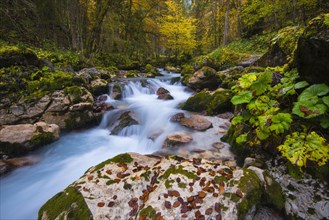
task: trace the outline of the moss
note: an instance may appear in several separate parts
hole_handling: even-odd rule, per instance
[[[91,114],[90,113],[87,109],[86,111],[82,111],[70,112],[68,117],[64,120],[65,124],[65,128],[69,130],[72,130],[84,127],[96,125],[99,121],[101,117],[101,115],[97,115]]]
[[[187,171],[182,168],[184,167],[180,165],[177,169],[175,166],[169,166],[171,167],[167,169],[162,176],[158,177],[161,179],[168,179],[168,177],[172,174],[180,174],[185,176],[190,179],[194,179],[198,176],[195,173]]]
[[[241,178],[239,182],[238,188],[245,194],[245,196],[242,201],[238,204],[238,219],[244,219],[246,214],[247,214],[251,207],[260,203],[262,194],[261,182],[255,172],[247,169],[243,169],[244,174]]]
[[[124,154],[120,154],[99,164],[94,167],[94,170],[98,170],[104,167],[106,164],[113,163],[127,164],[132,162],[133,160],[133,158],[129,155],[131,154],[125,153]]]
[[[297,166],[292,164],[289,161],[287,164],[287,167],[289,175],[296,179],[303,179],[304,175],[304,174],[300,167]]]
[[[228,181],[226,177],[222,176],[215,176],[214,181],[217,183],[215,184],[220,184],[222,182],[227,182]]]
[[[207,107],[207,114],[210,115],[214,115],[225,112],[232,111],[233,107],[230,101],[233,95],[231,91],[229,90],[217,90],[212,96],[212,98],[210,102]]]
[[[172,188],[172,184],[176,181],[170,179],[166,179],[165,184],[166,189]]]
[[[210,93],[208,91],[204,90],[192,96],[183,104],[182,109],[185,110],[197,112],[205,111],[206,110],[208,105],[212,99],[212,97]]]
[[[178,187],[184,189],[188,186],[184,183],[180,182],[179,184],[178,182]]]
[[[69,95],[70,98],[73,103],[78,103],[82,101],[82,100],[81,96],[84,95],[84,91],[80,88],[82,87],[76,86],[69,86],[71,87],[66,87],[64,91],[65,93],[65,94]]]
[[[155,209],[151,206],[149,206],[141,210],[139,214],[145,218],[145,217],[149,217],[150,219],[155,220],[156,218],[156,213]]]
[[[185,158],[177,156],[178,155],[172,155],[174,156],[170,156],[169,158],[180,162],[185,161]]]
[[[124,183],[123,189],[124,188],[126,190],[130,190],[132,187],[132,185],[127,183]]]
[[[283,51],[286,55],[291,56],[293,53],[297,44],[297,41],[299,37],[303,32],[305,30],[301,27],[297,26],[289,26],[280,30],[277,36],[272,40],[272,44],[278,44],[279,46]]]
[[[37,146],[42,146],[50,143],[53,142],[55,137],[54,137],[53,133],[49,132],[40,132],[40,133],[32,137],[31,142],[34,146],[39,147]]]
[[[151,171],[147,171],[145,172],[142,174],[141,173],[141,177],[142,177],[147,181],[148,181],[151,179],[149,178],[151,174]]]
[[[107,185],[111,185],[115,183],[117,183],[113,180],[111,179],[107,181],[106,184]]]
[[[277,182],[272,178],[268,172],[269,171],[265,171],[264,173],[264,177],[266,182],[266,186],[265,190],[266,192],[265,197],[265,201],[269,204],[273,205],[275,207],[280,210],[284,208],[285,204],[285,200],[282,193],[282,189],[278,182]]]
[[[67,217],[72,220],[88,219],[92,219],[92,215],[85,202],[83,197],[79,191],[72,187],[67,187],[64,191],[59,193],[46,202],[40,209],[38,215],[38,219],[42,219],[43,216],[47,216],[49,220],[50,219],[55,219],[63,215]]]

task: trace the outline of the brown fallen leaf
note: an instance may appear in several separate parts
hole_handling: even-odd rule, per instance
[[[243,197],[243,193],[238,189],[236,192],[236,195],[240,197],[241,199]]]
[[[178,201],[176,201],[173,203],[173,207],[176,208],[180,206],[182,204]]]
[[[171,209],[171,203],[169,201],[165,201],[164,205],[167,209]]]
[[[104,207],[105,203],[104,202],[100,202],[96,204],[98,205],[96,206],[100,207]]]
[[[207,194],[205,192],[201,191],[199,193],[198,191],[198,196],[201,198],[205,198]]]
[[[93,176],[88,176],[88,181],[89,181],[93,180]]]
[[[219,203],[215,203],[215,210],[217,213],[221,213],[221,205]]]
[[[213,208],[208,208],[205,212],[206,215],[211,215],[213,212]]]
[[[180,195],[180,193],[178,191],[174,190],[168,190],[168,195],[172,197],[179,197]]]
[[[116,203],[112,201],[108,203],[108,207],[113,207],[115,204]]]

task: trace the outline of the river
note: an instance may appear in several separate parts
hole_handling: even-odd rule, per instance
[[[33,165],[21,168],[0,179],[0,219],[4,220],[11,219],[22,219],[26,220],[33,219],[37,219],[38,209],[50,198],[76,180],[90,167],[99,163],[120,153],[127,152],[135,152],[143,154],[151,153],[161,149],[163,142],[168,134],[178,130],[182,130],[181,126],[175,123],[170,122],[170,117],[179,112],[178,105],[186,100],[191,95],[179,82],[173,83],[173,77],[179,77],[179,75],[166,72],[161,69],[161,73],[165,76],[154,79],[136,80],[123,80],[124,88],[123,99],[119,101],[108,98],[107,102],[111,103],[116,109],[105,113],[102,121],[99,126],[91,129],[80,131],[71,132],[63,135],[59,140],[32,154],[39,162]],[[118,135],[110,135],[110,127],[114,124],[114,120],[121,112],[130,111],[138,118],[139,124],[131,126],[122,130]],[[167,89],[174,98],[173,100],[161,100],[157,99],[156,90],[161,87]],[[157,133],[156,140],[151,140],[149,137]]]

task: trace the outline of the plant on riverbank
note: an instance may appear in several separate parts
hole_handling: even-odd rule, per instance
[[[328,127],[328,96],[324,96],[329,92],[329,87],[324,84],[319,84],[313,85],[307,88],[297,97],[299,90],[309,85],[304,81],[295,83],[299,76],[295,70],[289,71],[285,71],[281,68],[267,68],[264,72],[258,73],[250,73],[241,77],[232,89],[237,94],[230,100],[236,107],[236,116],[232,119],[233,131],[230,136],[234,136],[235,143],[239,145],[246,144],[250,149],[254,146],[267,146],[278,147],[278,150],[292,163],[301,167],[307,167],[308,161],[312,161],[320,166],[325,165],[329,157],[329,151],[327,140],[319,135],[322,130],[316,127],[311,127],[310,124],[317,125],[321,122],[321,124],[324,129]],[[294,101],[293,108],[290,107]],[[276,140],[270,142],[269,140]]]

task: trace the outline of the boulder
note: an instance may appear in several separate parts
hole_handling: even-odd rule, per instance
[[[28,65],[35,66],[40,66],[42,62],[41,62],[33,51],[26,49],[19,48],[14,46],[2,46],[0,53],[0,68],[8,67],[13,66],[30,66]]]
[[[207,66],[203,67],[199,70],[194,73],[192,77],[186,78],[184,82],[190,87],[193,89],[200,90],[207,88],[211,90],[213,90],[217,89],[221,82],[221,81],[215,70],[209,67],[205,67]]]
[[[233,110],[233,107],[230,101],[233,95],[231,91],[232,90],[225,89],[219,88],[221,89],[218,89],[214,92],[210,92],[205,90],[198,93],[192,96],[182,105],[182,109],[185,110],[196,112],[204,112],[204,111],[209,115],[214,115],[222,113]]]
[[[59,126],[55,124],[48,124],[44,122],[39,122],[34,124],[28,124],[10,125],[2,126],[0,132],[0,154],[5,155],[9,155],[10,157],[20,155],[37,148],[43,145],[48,144],[58,139],[60,131]]]
[[[122,129],[123,129],[132,125],[136,125],[139,124],[137,120],[136,120],[131,112],[124,112],[119,118],[115,125],[113,127],[111,131],[111,134],[116,135],[118,135]]]
[[[178,113],[174,115],[170,118],[171,123],[172,122],[180,122],[182,118],[186,118],[185,117],[184,113]]]
[[[1,160],[0,158],[0,176],[10,172],[11,171],[18,168],[25,166],[29,166],[34,164],[38,161],[34,158],[30,157],[22,157],[18,158],[9,159]]]
[[[244,219],[249,210],[264,202],[261,198],[266,197],[265,188],[267,184],[264,177],[259,177],[253,170],[236,168],[235,166],[223,165],[202,158],[186,159],[182,157],[174,156],[162,157],[150,155],[145,156],[134,153],[126,153],[117,156],[89,169],[81,178],[56,195],[40,208],[38,219],[66,219],[70,218],[83,219],[127,219],[131,218],[148,219]],[[266,204],[272,206],[271,202]]]
[[[289,26],[284,28],[279,31],[278,35],[271,40],[271,44],[268,50],[260,59],[255,62],[255,65],[265,67],[269,66],[273,67],[278,66],[282,66],[290,61],[290,60],[293,56],[294,51],[299,37],[302,33],[304,29],[298,26]]]
[[[109,89],[107,81],[102,79],[96,79],[92,81],[90,87],[91,85],[91,90],[93,95],[98,96],[104,94],[108,94],[108,91]]]
[[[170,100],[174,99],[170,94],[170,92],[166,89],[162,87],[161,87],[157,90],[156,94],[158,95],[158,99],[165,100]]]
[[[329,84],[329,32],[329,14],[323,14],[310,21],[302,35],[298,40],[298,44],[295,55],[295,63],[297,66],[298,71],[302,79],[306,80],[311,83],[325,83]]]
[[[181,146],[185,144],[187,144],[194,140],[193,139],[191,136],[184,132],[175,132],[175,133],[168,135],[164,143],[163,147],[166,148],[171,148]]]
[[[204,116],[196,115],[192,115],[188,118],[183,118],[180,120],[180,124],[186,127],[196,130],[200,131],[204,131],[212,127],[212,123],[205,118]]]
[[[122,88],[120,83],[112,83],[114,84],[110,84],[110,95],[109,95],[112,99],[119,100],[122,98],[122,92],[123,94]]]

